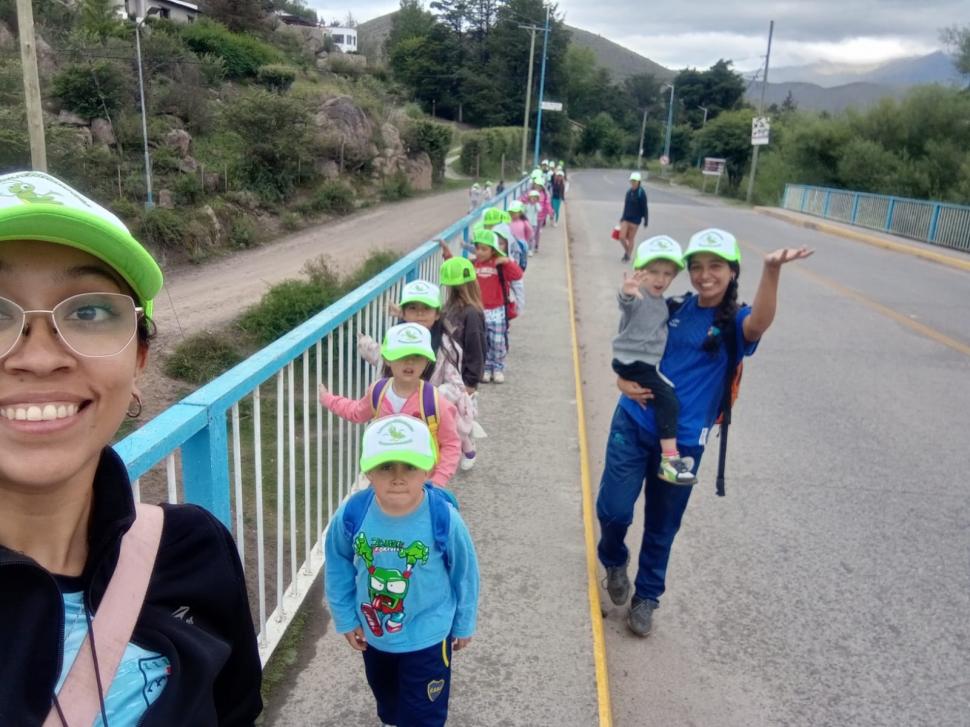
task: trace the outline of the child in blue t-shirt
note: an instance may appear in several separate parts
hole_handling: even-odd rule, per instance
[[[425,485],[437,459],[433,437],[423,420],[398,414],[373,421],[363,433],[361,467],[373,486],[352,496],[336,512],[326,538],[325,591],[337,631],[345,637],[352,648],[362,652],[366,676],[377,703],[377,714],[383,723],[403,727],[434,727],[446,723],[451,683],[451,653],[467,646],[475,632],[479,586],[478,563],[470,535],[459,513],[436,489]]]

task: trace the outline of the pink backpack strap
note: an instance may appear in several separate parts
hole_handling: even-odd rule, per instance
[[[100,698],[108,693],[142,608],[161,539],[164,517],[163,508],[137,503],[135,521],[122,539],[118,562],[92,623],[92,628],[84,640],[67,677],[58,695],[58,702],[67,725],[91,725],[100,713]],[[64,722],[54,706],[44,722],[44,727],[63,727]],[[103,696],[99,691],[91,643],[94,635]]]

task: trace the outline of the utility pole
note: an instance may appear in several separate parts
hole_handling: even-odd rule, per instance
[[[24,89],[32,168],[37,171],[47,172],[47,161],[42,102],[40,90],[32,7],[32,0],[17,0],[16,3]]]
[[[550,7],[546,5],[546,17],[544,33],[542,60],[539,91],[536,133],[534,151],[534,166],[538,168],[540,151],[542,124],[542,106],[544,95],[544,86],[547,56],[547,50],[549,34]]]
[[[664,84],[670,88],[670,94],[668,108],[668,115],[666,132],[664,156],[667,158],[667,165],[663,165],[663,173],[666,177],[666,170],[671,164],[670,153],[671,137],[673,114],[674,94],[675,90],[674,83]]]
[[[773,33],[774,21],[770,21],[767,51],[765,59],[764,76],[762,81],[762,85],[759,108],[759,117],[764,114],[766,88],[767,88],[771,49]],[[746,199],[747,203],[751,203],[753,196],[754,185],[758,161],[760,145],[754,145],[752,160]]]
[[[524,174],[527,170],[526,166],[527,160],[528,134],[531,104],[533,76],[534,56],[536,33],[539,29],[535,26],[520,26],[519,27],[529,30],[531,35],[531,39],[529,57],[529,65],[525,104],[525,112],[523,124],[523,133],[521,153],[521,169]]]
[[[645,131],[646,127],[648,113],[648,109],[645,107],[643,114],[638,154],[637,168],[638,172],[642,167],[642,160],[644,152]]]
[[[703,110],[704,114],[702,124],[702,129],[706,126],[706,122],[708,117],[709,108],[700,105],[696,108]],[[697,168],[700,168],[701,164],[702,152],[699,148],[698,153]]]

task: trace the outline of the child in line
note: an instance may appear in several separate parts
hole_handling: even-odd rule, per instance
[[[652,404],[657,424],[662,453],[658,476],[671,484],[694,485],[697,479],[691,471],[692,463],[680,457],[677,445],[677,426],[679,414],[679,403],[673,385],[658,369],[666,345],[668,312],[664,293],[684,265],[681,246],[670,237],[661,235],[649,238],[638,246],[632,275],[626,273],[618,299],[621,315],[618,335],[613,340],[613,369],[620,377],[637,383],[653,392]]]
[[[482,191],[480,186],[476,181],[469,190],[469,213],[471,213],[478,209],[481,205],[483,200],[482,197]]]
[[[510,225],[503,223],[491,228],[498,238],[499,248],[525,272],[527,267],[528,255],[527,247],[516,239],[512,233]],[[510,294],[518,314],[524,313],[525,305],[525,290],[524,279],[512,281],[510,285]]]
[[[484,373],[486,343],[484,309],[474,266],[469,259],[458,257],[451,257],[442,264],[440,272],[440,281],[448,290],[442,311],[442,317],[452,327],[454,338],[460,345],[463,351],[461,375],[465,387],[469,394],[475,394]],[[438,241],[445,247],[444,242]]]
[[[541,228],[539,224],[540,213],[541,207],[540,194],[539,190],[531,189],[527,194],[524,200],[524,215],[533,232],[529,244],[530,254],[538,253]]]
[[[483,202],[487,202],[492,199],[494,195],[493,188],[493,184],[490,180],[485,182],[484,190],[483,195]]]
[[[378,717],[382,723],[402,727],[442,727],[447,721],[450,691],[452,652],[466,648],[475,634],[479,589],[479,571],[474,545],[459,512],[435,488],[425,484],[430,470],[436,468],[433,436],[421,420],[399,415],[374,420],[364,431],[360,465],[372,486],[352,496],[337,511],[326,536],[325,590],[336,631],[344,636],[351,648],[362,653],[366,677],[375,699]]]
[[[460,466],[462,470],[472,469],[476,459],[476,449],[473,438],[475,408],[470,395],[467,391],[461,373],[464,349],[454,340],[452,327],[441,315],[441,293],[438,286],[422,279],[405,284],[402,295],[394,313],[402,318],[404,322],[420,324],[430,331],[432,348],[436,357],[435,367],[427,380],[449,401],[454,404],[457,412],[457,428],[463,455]],[[362,358],[375,367],[380,368],[382,363],[380,345],[369,336],[362,334],[358,336],[358,351]]]
[[[429,329],[414,323],[405,323],[391,327],[387,332],[380,352],[391,376],[379,380],[370,386],[364,397],[356,400],[334,395],[323,384],[319,388],[319,399],[322,406],[351,422],[362,423],[378,417],[401,413],[423,420],[430,425],[435,434],[439,455],[437,464],[431,476],[432,483],[445,488],[457,470],[461,454],[461,448],[457,427],[455,406],[428,383],[436,358],[431,342],[431,335]],[[428,410],[434,407],[434,415]]]
[[[520,200],[514,200],[509,205],[508,211],[511,217],[510,227],[515,238],[525,243],[529,256],[533,256],[534,252],[532,247],[533,243],[534,230],[526,216],[525,211],[525,206]]]

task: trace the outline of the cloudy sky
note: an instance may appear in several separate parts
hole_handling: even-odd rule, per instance
[[[970,24],[970,0],[691,0],[656,2],[645,0],[559,0],[559,10],[565,13],[567,23],[604,36],[675,70],[686,66],[707,67],[721,57],[733,59],[738,69],[758,68],[765,51],[769,21],[776,20],[771,66],[776,67],[823,61],[842,63],[874,63],[897,57],[929,53],[939,48],[939,28],[954,24]],[[359,22],[395,10],[399,5],[398,0],[308,0],[308,4],[318,10],[322,19],[345,18],[349,10]]]

